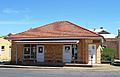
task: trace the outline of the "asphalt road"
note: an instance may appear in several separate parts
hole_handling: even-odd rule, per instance
[[[12,69],[14,68],[5,69],[7,68],[3,69],[5,68],[0,68],[0,77],[120,77],[120,72],[116,72],[104,71],[84,71],[74,70],[76,69],[72,70],[67,70],[61,69],[63,70],[59,69],[14,69],[16,68]]]

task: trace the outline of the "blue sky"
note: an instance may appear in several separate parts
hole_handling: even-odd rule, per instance
[[[93,28],[97,28],[101,27],[101,26],[105,28],[109,31],[114,34],[117,34],[117,29],[120,28],[120,0],[0,0],[0,35],[6,35],[9,33],[15,33],[24,31],[30,28],[38,27],[39,26],[53,22],[57,21],[66,20],[70,21],[81,26],[89,29]]]

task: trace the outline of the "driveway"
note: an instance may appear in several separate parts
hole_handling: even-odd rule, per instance
[[[120,77],[120,72],[118,71],[87,71],[83,70],[85,71],[80,70],[76,69],[78,70],[73,69],[69,70],[70,69],[27,69],[23,68],[25,69],[21,68],[23,69],[19,68],[1,68],[0,71],[0,77]]]
[[[1,65],[0,68],[0,77],[120,77],[120,67],[118,66],[113,66],[106,64],[101,64],[103,65],[99,64],[101,65],[96,65],[93,67],[50,67],[34,66],[28,66],[12,65]]]

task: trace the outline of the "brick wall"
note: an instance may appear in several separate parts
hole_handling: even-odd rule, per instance
[[[61,63],[62,62],[63,52],[63,44],[46,44],[44,45],[45,51],[45,62],[49,62],[52,63],[50,62],[55,63]]]
[[[14,42],[12,42],[11,51],[11,61],[14,65],[16,62],[16,50],[17,50],[18,54],[18,63],[21,63],[22,61],[23,49],[23,45],[21,44],[17,44]],[[17,49],[16,49],[16,48],[17,48]]]
[[[45,53],[44,59],[45,57],[45,62],[48,63],[62,63],[63,53],[63,48],[64,44],[44,44],[44,50],[45,48],[44,52],[45,51],[44,55]],[[79,63],[83,63],[87,64],[88,62],[88,44],[91,44],[89,43],[88,43],[84,40],[86,39],[84,39],[80,40],[81,41],[77,44],[78,48],[78,57],[77,62]],[[13,42],[12,43],[12,50],[11,55],[12,53],[11,59],[14,64],[16,60],[16,47],[18,51],[18,57],[20,64],[22,62],[23,48],[23,44],[17,44]],[[100,54],[100,50],[98,49],[99,47],[99,43],[93,43],[96,44],[97,48],[96,56],[97,58],[96,59],[96,63],[100,63],[101,62],[100,59],[101,59]]]

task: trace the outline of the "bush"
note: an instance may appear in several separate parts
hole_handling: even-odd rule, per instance
[[[113,63],[114,62],[115,54],[115,50],[111,48],[104,48],[102,52],[101,57],[102,62],[106,62]]]

